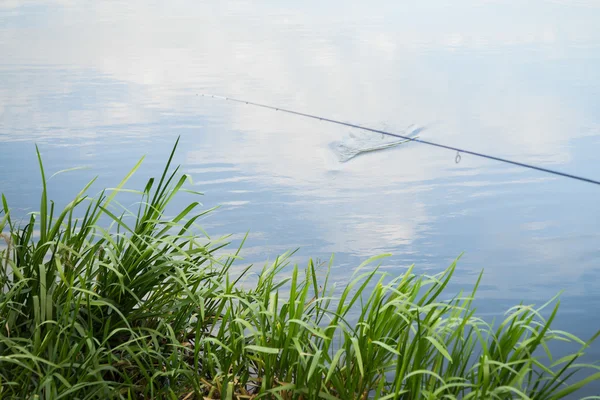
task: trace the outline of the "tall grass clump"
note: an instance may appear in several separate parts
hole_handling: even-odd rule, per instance
[[[456,264],[435,276],[418,276],[410,269],[399,277],[389,277],[377,270],[377,256],[360,267],[350,283],[338,289],[329,282],[329,266],[309,262],[306,268],[288,265],[289,252],[263,268],[251,289],[239,283],[249,269],[235,275],[231,268],[241,249],[228,253],[224,238],[211,238],[196,225],[206,212],[197,201],[174,213],[168,207],[188,178],[171,165],[175,147],[160,178],[149,179],[133,212],[120,205],[115,199],[141,164],[141,159],[117,187],[90,198],[87,193],[94,181],[89,182],[63,210],[58,211],[48,198],[44,168],[38,152],[42,183],[40,210],[19,221],[11,214],[7,199],[2,195],[0,233],[5,244],[0,249],[0,399],[251,399],[266,398],[289,399],[564,399],[592,381],[600,379],[600,368],[577,361],[596,336],[585,342],[566,332],[550,329],[560,305],[557,298],[538,308],[521,304],[508,310],[502,322],[493,325],[477,317],[472,304],[478,282],[472,292],[444,300]],[[578,350],[557,360],[552,356],[553,342],[577,344]]]

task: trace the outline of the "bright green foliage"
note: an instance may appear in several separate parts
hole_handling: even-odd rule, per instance
[[[476,292],[444,301],[442,297],[455,269],[455,263],[439,275],[418,277],[410,270],[394,280],[377,270],[375,257],[359,267],[352,282],[337,290],[329,282],[329,267],[308,262],[308,268],[288,267],[288,253],[263,269],[251,290],[238,282],[249,269],[234,277],[230,270],[241,249],[226,257],[223,238],[213,240],[196,226],[197,219],[210,211],[198,211],[196,201],[169,218],[166,208],[188,178],[170,169],[173,152],[158,183],[151,178],[142,192],[135,214],[117,205],[115,198],[141,164],[141,159],[114,191],[91,198],[86,194],[93,180],[59,213],[47,198],[46,181],[40,157],[43,187],[39,212],[30,215],[27,221],[14,221],[4,195],[0,212],[0,232],[6,245],[0,248],[0,398],[29,399],[104,399],[108,398],[227,399],[273,398],[286,399],[559,399],[600,378],[600,368],[576,362],[594,338],[586,343],[568,333],[549,329],[558,309],[558,300],[543,319],[539,309],[521,305],[510,309],[500,324],[495,327],[476,317],[471,303]],[[555,361],[550,351],[553,340],[579,343],[581,350]]]

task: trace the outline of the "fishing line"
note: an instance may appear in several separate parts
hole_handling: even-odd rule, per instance
[[[367,127],[319,116],[296,111],[234,98],[207,94],[201,94],[201,96],[230,101],[283,112],[317,120],[345,126],[362,130],[378,133],[389,136],[449,150],[456,152],[455,162],[459,163],[461,159],[461,153],[497,161],[547,173],[589,183],[600,185],[600,181],[538,166],[521,162],[506,159],[465,149],[455,147],[416,138],[413,138],[377,129]]]

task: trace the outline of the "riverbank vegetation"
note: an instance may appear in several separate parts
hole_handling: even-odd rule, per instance
[[[279,399],[556,399],[568,397],[600,376],[598,367],[580,364],[579,359],[590,344],[566,332],[551,329],[560,304],[557,298],[538,308],[520,304],[508,310],[503,319],[492,324],[478,317],[472,305],[477,286],[467,293],[449,293],[445,290],[453,275],[455,264],[435,276],[419,276],[410,269],[398,277],[388,277],[377,269],[378,256],[365,262],[346,286],[334,287],[329,276],[329,266],[309,260],[305,267],[290,265],[287,253],[260,269],[235,270],[244,248],[230,249],[225,240],[210,238],[197,226],[205,212],[196,201],[175,212],[168,206],[184,187],[187,177],[171,166],[172,154],[161,177],[149,180],[139,193],[140,200],[130,211],[117,201],[141,160],[115,189],[88,196],[92,181],[63,209],[58,211],[48,197],[45,173],[38,153],[43,186],[39,211],[23,219],[12,215],[7,199],[3,196],[0,217],[0,286],[0,398],[73,399],[220,399],[274,398]],[[578,350],[557,359],[552,356],[553,342],[571,342]],[[259,273],[251,286],[241,281]]]

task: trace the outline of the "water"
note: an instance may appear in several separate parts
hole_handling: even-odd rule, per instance
[[[330,146],[340,162],[346,162],[360,155],[376,151],[380,151],[393,148],[402,144],[410,142],[410,139],[418,138],[418,133],[425,128],[411,126],[406,129],[401,131],[395,131],[392,133],[404,137],[401,139],[393,136],[375,132],[357,129],[353,129],[342,141],[332,142]],[[384,131],[380,129],[383,132],[391,132],[388,130]]]
[[[141,155],[148,157],[130,186],[139,188],[148,176],[158,174],[177,136],[182,138],[176,160],[193,179],[195,189],[204,192],[204,207],[223,205],[202,223],[212,235],[232,233],[235,243],[249,230],[244,263],[262,263],[285,251],[300,247],[293,260],[304,264],[309,256],[326,260],[335,252],[334,279],[344,282],[349,270],[373,254],[392,252],[382,267],[395,276],[414,263],[420,272],[437,273],[463,252],[453,289],[473,284],[480,269],[485,269],[479,304],[480,312],[491,317],[518,301],[539,304],[564,289],[558,326],[586,338],[600,328],[600,208],[600,188],[464,155],[458,165],[452,152],[410,143],[339,162],[330,145],[348,138],[349,129],[257,108],[196,96],[207,92],[265,103],[369,126],[400,131],[410,125],[425,126],[421,138],[595,178],[600,178],[600,29],[600,4],[597,0],[561,1],[463,1],[380,2],[375,6],[356,1],[285,1],[155,2],[141,1],[73,2],[65,0],[5,0],[0,3],[0,189],[19,213],[36,210],[40,186],[33,143],[39,144],[49,173],[77,166],[90,167],[51,178],[51,195],[64,204],[93,176],[100,175],[96,187],[115,186]],[[586,361],[600,360],[598,345],[589,351]],[[585,393],[600,393],[598,384]]]

